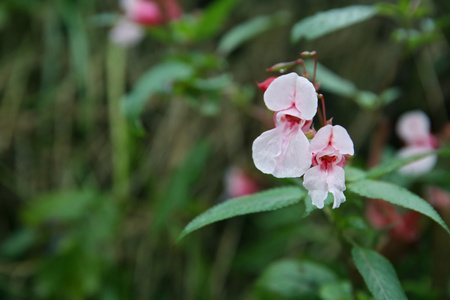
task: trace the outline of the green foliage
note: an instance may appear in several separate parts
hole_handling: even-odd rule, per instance
[[[202,141],[193,146],[182,165],[179,166],[172,176],[171,180],[161,196],[156,199],[158,199],[155,204],[155,209],[158,213],[153,224],[153,231],[155,235],[160,231],[172,213],[177,209],[181,209],[182,206],[187,204],[191,196],[190,196],[193,184],[195,183],[204,168],[211,150],[210,144],[205,141]]]
[[[262,299],[316,299],[317,291],[325,284],[336,281],[336,275],[326,267],[317,263],[306,261],[301,261],[289,259],[285,259],[273,263],[265,270],[257,281],[256,286],[263,294]]]
[[[231,199],[219,204],[200,215],[188,224],[180,235],[178,241],[188,234],[200,228],[212,223],[237,216],[266,211],[276,210],[297,203],[307,195],[304,189],[297,187],[284,187],[282,188],[277,188],[247,196]]]
[[[235,27],[225,34],[221,39],[219,43],[218,50],[222,54],[227,55],[233,51],[247,41],[256,36],[278,26],[286,24],[289,20],[289,14],[283,10],[272,15],[266,16],[261,16],[254,18]]]
[[[320,290],[320,296],[322,300],[344,300],[351,299],[352,297],[352,287],[349,281],[341,281],[339,282],[333,282],[326,284],[323,285]]]
[[[354,182],[347,185],[347,189],[350,191],[365,197],[376,199],[381,199],[403,207],[417,211],[431,218],[443,227],[446,231],[450,233],[448,227],[439,215],[433,208],[431,205],[421,198],[408,190],[397,185],[385,182],[366,179]]]
[[[235,0],[215,0],[203,11],[201,16],[196,26],[196,39],[200,40],[212,37],[212,36],[216,35],[223,25],[237,1]]]
[[[385,258],[374,251],[356,246],[352,250],[352,256],[358,270],[363,277],[366,284],[376,300],[384,300],[399,299],[397,300],[407,299],[399,281],[396,273],[390,262]]]
[[[127,96],[123,100],[123,104],[122,108],[124,113],[132,124],[136,125],[139,129],[141,127],[139,117],[148,99],[155,94],[171,90],[174,83],[178,80],[185,79],[189,77],[193,74],[194,70],[192,66],[180,61],[165,61],[153,67],[141,76],[141,78],[135,83],[133,88]]]
[[[335,31],[366,20],[377,14],[377,9],[372,6],[355,5],[337,9],[333,9],[328,11],[318,13],[313,16],[304,19],[294,25],[291,32],[291,39],[295,42],[302,38],[312,40]]]

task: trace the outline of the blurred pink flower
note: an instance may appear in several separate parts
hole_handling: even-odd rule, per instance
[[[243,169],[239,167],[234,166],[227,170],[225,180],[225,189],[227,197],[234,198],[252,194],[260,190],[254,178],[250,177]]]
[[[390,236],[396,239],[399,239],[405,242],[415,242],[419,237],[421,232],[420,221],[420,213],[413,211],[407,211],[406,213],[402,214],[391,204],[382,200],[374,199],[368,202],[366,209],[367,220],[372,224],[372,226],[378,229],[390,229],[389,232]]]
[[[124,15],[115,25],[111,30],[109,35],[112,42],[124,47],[132,46],[138,43],[144,36],[144,28],[141,26],[148,27],[161,25],[168,21],[176,19],[181,16],[182,12],[177,0],[167,0],[161,1],[161,8],[155,1],[141,0],[120,0],[120,6],[124,11]]]
[[[110,40],[114,43],[121,46],[126,47],[132,46],[138,43],[142,38],[144,34],[143,28],[137,24],[124,18],[120,19],[110,31],[109,36]]]
[[[146,26],[159,25],[163,20],[163,16],[159,7],[158,4],[152,1],[142,0],[121,0],[120,4],[124,11],[127,18],[132,21],[139,24]]]
[[[317,109],[317,95],[314,87],[311,82],[295,73],[290,73],[278,77],[270,84],[264,94],[264,100],[267,107],[271,110],[276,112],[274,116],[275,128],[261,134],[253,143],[253,159],[256,167],[264,173],[271,174],[278,178],[291,177],[298,177],[302,176],[311,164],[312,155],[309,151],[309,142],[304,133],[311,127],[312,119],[316,113]]]
[[[405,142],[406,146],[398,151],[398,157],[407,157],[415,155],[427,153],[437,148],[437,140],[430,132],[430,121],[426,114],[421,111],[416,110],[403,114],[400,118],[397,124],[396,131],[399,137]],[[415,176],[427,173],[433,168],[437,160],[437,155],[430,155],[403,167],[398,171],[404,174]]]
[[[313,155],[312,160],[313,167],[306,171],[303,184],[308,191],[308,193],[312,199],[312,203],[319,208],[323,208],[325,199],[327,198],[328,192],[332,193],[334,197],[333,209],[339,207],[341,203],[346,201],[343,191],[346,189],[345,184],[345,173],[343,168],[345,164],[345,159],[344,155],[354,155],[354,150],[353,143],[347,131],[341,126],[326,125],[319,130],[311,142],[310,151]]]

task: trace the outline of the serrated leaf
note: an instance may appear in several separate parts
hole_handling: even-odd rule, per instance
[[[238,25],[228,32],[219,42],[218,51],[223,54],[227,55],[237,48],[242,44],[252,38],[268,30],[277,26],[284,25],[289,19],[289,13],[282,11],[269,16],[263,16],[257,17],[246,22]]]
[[[293,42],[295,42],[302,38],[312,40],[332,32],[371,18],[377,13],[377,9],[372,6],[356,5],[337,9],[333,9],[328,11],[318,13],[310,17],[308,17],[295,24],[291,33],[291,38]]]
[[[421,213],[431,218],[439,224],[449,233],[450,233],[449,229],[442,219],[432,206],[423,199],[404,188],[387,182],[371,180],[367,179],[354,182],[347,185],[347,189],[352,192],[368,198],[377,199],[381,199],[389,202]]]
[[[408,164],[430,155],[450,156],[450,149],[442,149],[435,151],[431,151],[427,153],[421,154],[403,158],[396,158],[377,166],[373,168],[367,172],[367,177],[372,179],[377,178],[399,169],[404,166]]]
[[[152,95],[168,90],[175,81],[184,79],[189,77],[194,71],[193,67],[185,63],[177,61],[169,61],[158,64],[142,75],[129,94],[125,96],[122,102],[122,110],[128,120],[135,124],[138,122],[138,118],[143,109],[146,102]]]
[[[271,299],[301,299],[305,298],[310,299],[310,297],[317,294],[317,291],[321,285],[332,282],[336,280],[336,276],[334,273],[324,266],[313,262],[292,260],[293,259],[284,259],[271,264],[263,273],[257,282],[256,287],[266,294],[270,292]]]
[[[251,195],[232,199],[226,201],[213,207],[197,217],[186,226],[178,239],[179,241],[188,234],[200,228],[212,223],[237,216],[254,213],[279,209],[299,202],[306,196],[306,191],[299,187],[290,187],[276,188]]]
[[[407,298],[400,283],[394,268],[388,260],[373,250],[366,249],[359,247],[354,247],[352,250],[352,256],[356,266],[363,278],[370,291],[376,300],[390,300],[394,299],[399,300],[407,299]]]

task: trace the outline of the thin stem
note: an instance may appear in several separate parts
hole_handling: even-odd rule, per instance
[[[313,78],[313,82],[312,80],[314,87],[315,85],[316,76],[317,60],[317,55],[316,51],[313,51],[312,54],[314,58],[314,67]]]
[[[304,60],[302,59],[297,59],[296,64],[300,64],[302,66],[303,70],[303,74],[305,77],[309,77],[308,73],[307,72],[306,65],[305,67]]]
[[[325,126],[327,121],[326,114],[324,99],[324,96],[322,94],[318,94],[318,98],[321,100],[322,110],[322,125]]]
[[[126,119],[120,111],[121,99],[124,93],[125,87],[125,75],[126,59],[124,50],[115,45],[111,44],[108,48],[107,63],[108,107],[110,132],[113,176],[114,191],[117,198],[122,199],[128,194],[129,186],[129,139]]]

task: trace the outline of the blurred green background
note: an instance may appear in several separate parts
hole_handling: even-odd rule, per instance
[[[279,62],[296,60],[303,50],[317,50],[319,62],[340,77],[325,78],[327,74],[319,68],[317,75],[323,82],[328,117],[347,128],[355,144],[355,164],[365,167],[375,164],[380,155],[372,152],[398,148],[401,144],[393,130],[396,119],[406,110],[421,109],[430,116],[433,132],[448,135],[450,84],[450,2],[446,0],[424,1],[386,1],[385,14],[314,40],[291,41],[291,29],[297,22],[320,11],[357,4],[370,5],[376,1],[285,0],[275,1],[179,1],[185,16],[174,24],[149,29],[148,36],[136,46],[124,49],[112,44],[107,37],[120,12],[118,1],[64,0],[1,0],[0,8],[0,299],[337,299],[340,290],[349,290],[348,278],[356,277],[345,268],[346,258],[333,231],[322,214],[315,212],[308,220],[300,219],[296,206],[270,213],[240,217],[209,226],[175,243],[185,225],[197,215],[230,196],[226,183],[227,170],[237,165],[262,188],[288,183],[257,172],[251,160],[251,143],[262,131],[271,127],[271,113],[265,107],[255,81],[261,82],[269,76],[265,69]],[[403,250],[395,266],[411,299],[436,299],[448,292],[448,268],[440,273],[433,268],[442,258],[448,265],[448,236],[439,246],[433,245],[435,227],[429,225],[422,241]],[[223,38],[234,27],[262,16],[268,17],[248,30],[249,38],[235,46],[225,43]],[[357,204],[345,203],[340,214],[347,215],[355,230],[367,230],[364,216],[353,216]],[[290,272],[291,266],[299,266],[305,272],[292,274],[291,280],[277,280]],[[361,279],[357,278],[360,299],[369,299]],[[210,14],[202,26],[195,25],[208,10]],[[402,3],[408,9],[398,12],[391,8]],[[381,131],[385,144],[376,144]]]

